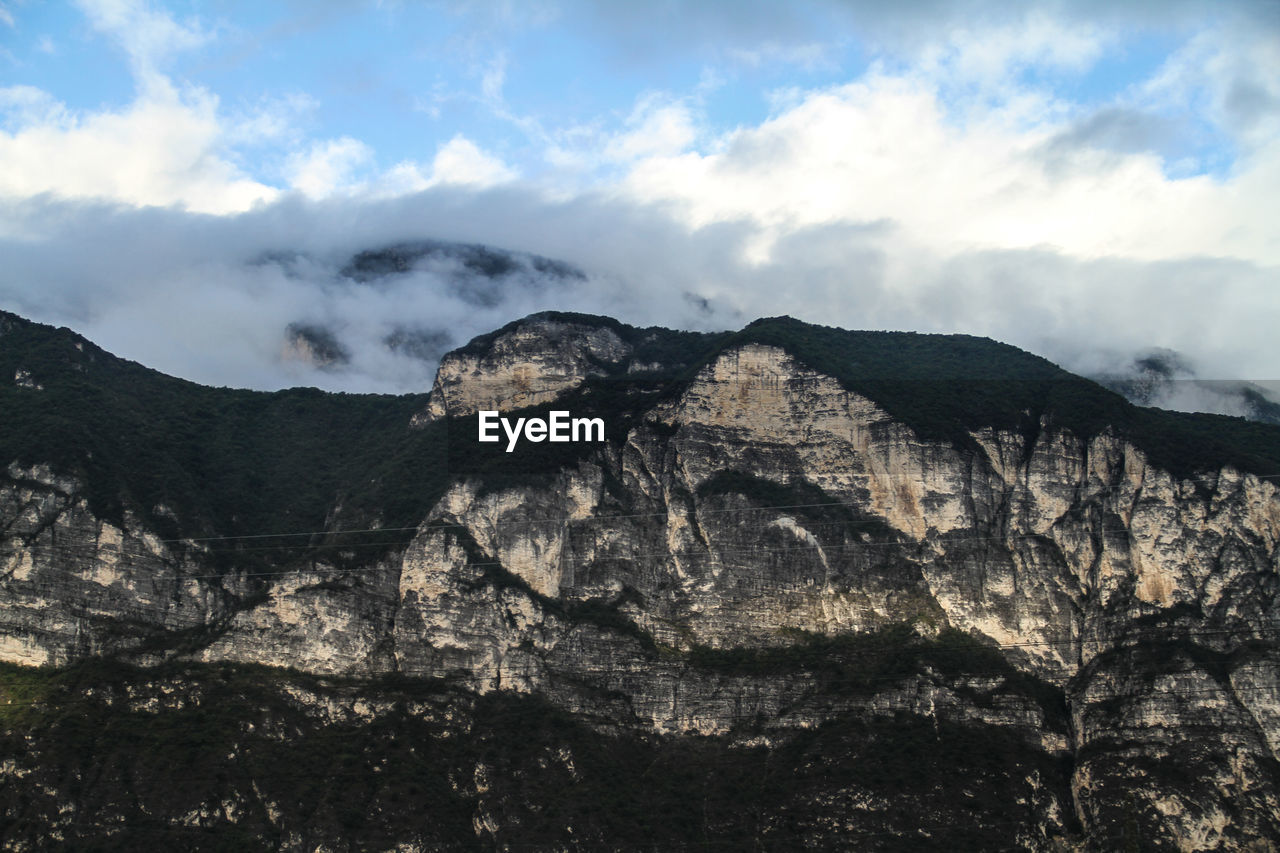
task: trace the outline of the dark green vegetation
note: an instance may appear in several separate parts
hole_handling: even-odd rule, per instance
[[[342,274],[355,280],[365,282],[392,275],[408,273],[418,264],[428,260],[454,262],[476,276],[493,279],[524,271],[561,279],[584,279],[583,273],[566,263],[539,256],[511,252],[482,245],[423,240],[391,245],[380,249],[363,251],[356,254],[342,270]]]
[[[1225,464],[1264,474],[1280,473],[1280,428],[1228,416],[1179,413],[1134,406],[1113,391],[1062,370],[1047,360],[986,338],[895,332],[854,332],[803,323],[788,317],[758,320],[722,344],[750,341],[780,347],[814,369],[837,379],[848,389],[869,398],[922,435],[969,447],[967,431],[987,426],[1035,435],[1043,422],[1070,430],[1080,437],[1090,437],[1110,428],[1145,450],[1154,464],[1183,476],[1212,471]]]
[[[138,514],[166,538],[253,536],[297,531],[303,535],[216,542],[210,549],[215,559],[287,561],[305,549],[311,557],[360,559],[386,542],[407,539],[403,532],[347,538],[313,531],[413,526],[423,519],[447,482],[441,429],[407,430],[409,417],[426,406],[426,395],[392,396],[329,394],[308,387],[272,393],[206,387],[170,377],[113,356],[66,329],[55,330],[0,313],[0,374],[11,380],[0,384],[0,459],[24,466],[45,463],[58,472],[79,478],[95,515],[119,522],[127,509]],[[11,379],[20,368],[43,390],[19,386]]]
[[[757,477],[733,469],[718,472],[698,487],[697,498],[701,500],[721,495],[740,495],[759,507],[773,507],[786,508],[818,525],[838,526],[842,529],[875,536],[880,541],[893,541],[900,538],[900,534],[888,525],[884,519],[866,512],[850,503],[840,501],[839,497],[806,480],[797,479],[785,484]]]
[[[443,682],[396,679],[356,684],[261,668],[187,665],[142,671],[98,661],[61,671],[0,668],[0,704],[4,711],[0,755],[23,775],[20,782],[0,783],[0,839],[45,849],[58,837],[71,849],[275,850],[284,844],[306,850],[339,839],[351,849],[389,849],[402,842],[438,849],[729,850],[797,850],[835,845],[871,850],[916,849],[930,837],[958,849],[996,849],[1021,832],[1039,836],[1045,797],[1066,798],[1070,768],[1003,730],[899,716],[871,719],[840,717],[815,730],[779,734],[772,749],[733,737],[659,736],[622,726],[600,730],[532,696],[499,693],[477,696]],[[1023,781],[1031,773],[1043,780],[1039,792]],[[347,710],[330,721],[325,705]],[[358,700],[366,713],[350,712]]]
[[[579,410],[606,415],[606,423],[630,424],[640,415],[639,404],[678,393],[693,376],[725,350],[748,342],[780,347],[810,368],[835,378],[847,389],[870,399],[925,438],[941,440],[972,451],[977,449],[968,432],[986,427],[1014,431],[1033,437],[1045,426],[1065,428],[1086,439],[1110,429],[1145,450],[1155,464],[1183,477],[1213,472],[1225,464],[1264,475],[1280,472],[1280,427],[1236,417],[1182,413],[1135,406],[1116,393],[1013,346],[974,336],[888,332],[850,331],[805,323],[789,317],[759,319],[737,333],[699,334],[657,328],[637,329],[607,317],[547,311],[537,317],[610,328],[635,349],[635,362],[663,364],[663,369],[636,376],[625,374],[625,366],[600,365],[608,373],[556,405],[575,404]],[[492,333],[474,339],[462,351],[479,354],[523,321],[516,321]],[[571,444],[540,450],[544,463],[580,452]],[[544,416],[549,405],[512,414]],[[543,465],[530,461],[530,471],[546,471]]]
[[[426,396],[334,395],[307,388],[268,393],[198,386],[116,358],[66,329],[55,330],[0,312],[0,462],[43,463],[81,480],[95,514],[118,521],[130,509],[167,538],[272,534],[273,538],[220,541],[212,549],[214,556],[279,564],[300,556],[352,562],[374,558],[409,536],[396,528],[418,525],[454,476],[479,476],[488,489],[545,481],[554,472],[602,452],[597,444],[522,444],[517,453],[475,442],[475,417],[410,430],[410,417],[425,408]],[[610,327],[634,348],[633,363],[662,365],[646,373],[627,375],[625,365],[600,365],[604,373],[554,404],[584,417],[603,416],[611,445],[618,446],[656,400],[675,393],[723,349],[749,341],[775,345],[874,401],[924,435],[972,448],[966,430],[989,426],[1037,433],[1042,420],[1067,427],[1082,437],[1113,428],[1147,450],[1154,462],[1183,475],[1212,471],[1224,463],[1267,475],[1280,471],[1280,428],[1222,416],[1181,414],[1134,407],[1117,395],[1013,347],[978,338],[881,332],[848,332],[781,318],[757,321],[738,333],[707,334],[633,328],[607,318],[549,312],[540,317]],[[511,326],[469,342],[464,351],[481,352]],[[514,416],[545,416],[551,405],[510,413]],[[387,529],[383,534],[340,535],[372,527]],[[42,391],[11,380],[19,372]]]
[[[332,331],[322,326],[298,323],[291,323],[286,329],[287,338],[292,344],[305,346],[318,364],[324,365],[345,364],[350,360],[350,354],[337,338]]]
[[[959,630],[947,628],[934,637],[921,636],[911,624],[896,623],[871,632],[829,636],[795,632],[791,645],[716,649],[695,645],[686,657],[693,666],[726,673],[765,677],[808,672],[814,689],[828,695],[871,695],[896,683],[908,682],[925,672],[947,681],[973,676],[997,680],[997,687],[985,693],[962,684],[952,687],[979,705],[988,706],[996,694],[1017,694],[1033,700],[1043,712],[1046,729],[1067,732],[1067,706],[1064,692],[1013,667],[997,648]]]
[[[1012,668],[998,650],[954,630],[927,637],[902,624],[857,636],[792,636],[785,648],[662,648],[625,614],[635,590],[578,602],[548,598],[469,542],[477,586],[519,590],[545,613],[638,640],[635,661],[671,682],[673,706],[683,679],[730,693],[784,681],[787,701],[825,724],[801,730],[747,711],[741,729],[722,737],[656,736],[644,721],[575,717],[534,696],[475,693],[449,682],[400,678],[347,682],[259,668],[172,664],[143,671],[101,660],[58,671],[0,667],[0,844],[77,849],[312,849],[340,838],[353,849],[389,849],[401,843],[441,849],[995,849],[1056,833],[1075,834],[1070,759],[1049,757],[1035,735],[1068,733],[1064,692]],[[212,542],[212,559],[221,567],[308,560],[360,563],[405,541],[456,477],[476,477],[486,488],[538,484],[586,458],[602,463],[606,486],[617,471],[601,447],[526,443],[516,455],[476,444],[474,417],[410,428],[425,396],[332,395],[305,388],[270,394],[200,387],[115,358],[75,335],[0,314],[0,463],[45,464],[79,479],[95,513],[115,520],[132,511],[165,537],[271,536]],[[1263,473],[1279,472],[1278,430],[1229,419],[1145,411],[1012,347],[974,338],[838,331],[775,318],[720,336],[631,328],[602,318],[551,316],[611,327],[634,348],[632,363],[660,365],[637,376],[614,364],[554,405],[608,423],[611,451],[635,428],[659,441],[674,434],[645,421],[645,414],[727,347],[751,340],[776,345],[877,402],[925,436],[972,448],[966,431],[988,425],[1037,435],[1044,420],[1089,436],[1105,428],[1123,432],[1174,471],[1194,472],[1228,462]],[[702,485],[697,498],[734,506],[825,504],[800,513],[890,541],[896,534],[803,480],[779,484],[728,471]],[[1104,850],[1117,826],[1150,835],[1160,816],[1114,799],[1091,841]],[[631,695],[591,684],[592,674],[566,674],[573,688],[611,714]],[[1105,744],[1089,761],[1132,768],[1123,744]],[[895,691],[899,699],[875,707],[919,708],[921,715],[868,712],[872,698]],[[1177,650],[1217,675],[1231,663],[1199,650]],[[1176,755],[1154,760],[1152,773],[1198,773]],[[1012,714],[1030,723],[995,727],[968,713]],[[945,692],[964,707],[953,720],[932,698]],[[600,514],[629,511],[624,497],[606,498]],[[477,352],[493,342],[488,335],[467,346]],[[182,638],[164,634],[170,651]]]
[[[661,327],[633,327],[606,316],[556,311],[545,311],[523,319],[513,321],[494,331],[477,337],[458,350],[462,353],[476,355],[484,354],[498,338],[513,331],[532,318],[610,329],[633,348],[632,359],[642,365],[658,364],[662,367],[639,374],[641,380],[649,381],[688,378],[722,348],[722,344],[733,337],[733,332],[703,333],[672,330]],[[616,365],[601,362],[600,367],[610,379],[623,379],[632,376],[626,373],[626,364]]]

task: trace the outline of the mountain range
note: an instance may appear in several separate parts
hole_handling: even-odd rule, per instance
[[[1007,849],[1269,849],[1280,842],[1280,493],[1280,427],[1243,418],[1148,409],[1032,354],[980,337],[838,330],[778,316],[723,334],[631,327],[606,317],[549,312],[527,316],[442,355],[430,393],[394,396],[205,388],[114,357],[78,335],[0,312],[0,835],[6,847],[334,850]],[[605,422],[604,442],[487,444],[476,441],[481,410],[530,419],[560,410]],[[375,277],[397,265],[381,255],[352,263],[352,275]],[[296,340],[320,354],[316,330],[298,329]]]

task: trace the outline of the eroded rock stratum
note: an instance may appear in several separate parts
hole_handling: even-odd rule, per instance
[[[1275,476],[1226,463],[1190,473],[1171,471],[1122,428],[1081,433],[1046,412],[1018,426],[965,424],[963,440],[937,437],[777,344],[729,340],[655,385],[642,337],[585,319],[533,318],[445,359],[426,407],[403,423],[405,433],[452,426],[455,444],[475,411],[608,400],[627,418],[606,443],[514,480],[464,466],[446,471],[425,513],[366,557],[354,536],[329,549],[214,554],[245,543],[155,530],[167,507],[128,507],[111,519],[95,513],[84,478],[45,463],[13,459],[0,486],[0,660],[29,668],[108,658],[130,664],[135,694],[116,702],[122,713],[143,714],[154,702],[180,716],[207,699],[200,673],[221,665],[291,669],[268,692],[283,704],[260,725],[346,726],[360,743],[371,725],[399,726],[427,743],[478,736],[496,701],[531,702],[583,729],[545,740],[546,753],[463,751],[425,767],[465,818],[432,836],[408,816],[378,829],[306,829],[307,814],[276,804],[250,772],[231,774],[231,804],[184,803],[184,826],[243,827],[255,841],[290,850],[344,838],[433,850],[468,838],[502,847],[525,832],[556,849],[621,845],[602,816],[538,820],[538,785],[600,782],[599,757],[625,741],[669,772],[678,746],[696,774],[731,765],[746,778],[782,774],[748,793],[707,793],[757,809],[751,820],[717,816],[723,837],[777,846],[844,843],[867,849],[948,839],[1026,849],[1270,849],[1280,835],[1280,654],[1276,646],[1280,505]],[[52,802],[70,796],[67,779],[48,777],[41,745],[12,749],[2,773],[11,791],[38,777]],[[641,844],[671,844],[674,836],[626,824]],[[436,685],[445,694],[409,700],[402,684]],[[240,728],[247,755],[269,751]],[[17,827],[25,814],[10,794],[5,807]],[[618,772],[636,787],[647,784],[630,765]],[[242,690],[234,707],[267,707]],[[331,530],[351,529],[335,505]],[[188,666],[187,681],[157,674]],[[38,831],[13,836],[39,847]]]

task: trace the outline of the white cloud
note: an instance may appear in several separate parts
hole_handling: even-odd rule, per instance
[[[1280,135],[1280,36],[1244,32],[1236,24],[1201,31],[1169,57],[1156,75],[1139,89],[1138,95],[1155,106],[1171,111],[1192,114],[1232,139],[1246,157],[1274,143]]]
[[[513,179],[516,173],[499,159],[484,152],[473,142],[461,135],[457,135],[439,148],[433,160],[429,185],[444,184],[467,185],[477,187],[486,187]]]
[[[343,137],[339,139],[313,142],[305,152],[297,152],[290,156],[286,171],[291,186],[312,198],[322,198],[341,191],[350,191],[360,188],[364,184],[355,177],[359,169],[373,160],[373,151],[367,144],[350,137]]]
[[[367,188],[372,197],[385,198],[415,193],[437,186],[465,187],[475,191],[514,180],[518,174],[500,159],[483,151],[474,143],[461,134],[438,146],[437,152],[429,166],[410,160],[401,161],[371,182]]]
[[[951,114],[932,80],[882,75],[810,94],[760,126],[736,130],[707,146],[707,151],[638,158],[626,180],[626,188],[636,200],[677,203],[691,226],[747,218],[780,233],[828,222],[890,222],[913,241],[945,254],[980,249],[1049,248],[1079,257],[1117,256],[1152,259],[1201,255],[1238,257],[1264,263],[1280,263],[1280,252],[1265,208],[1280,190],[1280,174],[1273,162],[1262,162],[1224,182],[1206,176],[1170,179],[1157,156],[1146,152],[1120,153],[1081,149],[1047,167],[1045,144],[1067,125],[1044,122],[1028,126],[1022,118],[995,111]]]
[[[736,62],[746,67],[755,68],[781,64],[796,66],[807,71],[819,69],[834,70],[838,66],[832,57],[833,49],[831,44],[818,41],[794,44],[769,41],[762,44],[749,47],[732,47],[727,50],[727,55]]]
[[[28,85],[18,85],[0,88],[0,114],[6,127],[21,127],[36,124],[60,125],[67,123],[68,117],[65,107],[44,90]]]
[[[805,320],[847,327],[984,334],[1037,352],[1069,367],[1088,366],[1099,350],[1130,353],[1156,346],[1180,350],[1212,378],[1271,378],[1280,357],[1280,339],[1273,335],[1277,267],[1205,258],[1180,261],[1082,260],[1046,250],[994,250],[946,255],[909,240],[894,228],[833,223],[794,229],[779,237],[770,257],[757,264],[744,263],[743,250],[757,233],[749,221],[717,223],[694,232],[672,221],[662,209],[597,195],[550,203],[541,193],[518,185],[482,190],[440,184],[420,194],[384,198],[338,195],[317,202],[292,193],[272,205],[236,216],[200,217],[168,209],[118,209],[43,200],[0,206],[0,216],[23,220],[38,235],[26,240],[0,239],[7,277],[0,277],[0,306],[43,321],[68,324],[117,353],[199,381],[270,388],[302,383],[339,390],[421,390],[430,383],[430,365],[392,360],[383,340],[397,326],[447,332],[454,345],[532,311],[554,308],[608,314],[634,324],[713,329],[738,328],[756,317],[787,313]],[[421,237],[467,241],[536,252],[580,266],[589,278],[542,286],[535,280],[498,280],[475,293],[449,269],[421,269],[371,286],[343,280],[337,272],[355,252]],[[311,371],[278,360],[286,328],[295,321],[331,327],[354,359],[343,371]]]
[[[107,108],[97,111],[72,111],[47,92],[27,85],[0,89],[0,110],[4,115],[4,131],[0,131],[0,196],[17,199],[47,194],[63,198],[90,198],[137,205],[173,206],[210,214],[241,211],[276,197],[279,191],[249,177],[237,166],[231,146],[279,131],[262,120],[228,127],[215,96],[200,87],[176,87],[159,69],[171,55],[204,45],[212,36],[196,22],[178,23],[169,13],[137,0],[80,0],[79,5],[94,28],[118,44],[128,56],[139,94],[124,108]],[[53,42],[45,36],[36,49],[53,50]]]
[[[94,24],[117,39],[133,59],[141,94],[126,108],[80,114],[30,86],[0,89],[0,249],[12,281],[0,281],[0,304],[77,327],[125,354],[201,380],[277,387],[298,381],[349,390],[420,390],[423,367],[395,376],[380,336],[401,320],[447,329],[457,342],[535,309],[557,308],[614,314],[629,322],[723,329],[778,312],[842,326],[988,334],[1078,366],[1104,346],[1124,353],[1161,345],[1187,352],[1218,377],[1267,376],[1280,358],[1273,325],[1280,254],[1272,209],[1280,188],[1280,63],[1274,38],[1224,26],[1194,36],[1147,87],[1136,86],[1111,104],[1076,104],[1055,94],[1054,81],[1082,76],[1115,44],[1084,15],[1063,22],[1020,10],[991,26],[986,3],[934,2],[938,15],[903,11],[919,38],[845,85],[779,90],[766,121],[713,135],[703,106],[724,82],[711,70],[693,92],[641,94],[630,111],[574,117],[558,128],[510,103],[506,53],[487,65],[472,62],[466,95],[436,89],[427,111],[460,104],[487,110],[543,148],[555,174],[524,176],[503,160],[507,151],[458,132],[430,153],[381,170],[377,151],[358,137],[308,140],[297,127],[317,103],[302,94],[228,114],[206,90],[175,87],[159,70],[172,51],[202,45],[208,33],[137,2],[91,3]],[[590,279],[558,290],[501,285],[482,308],[443,272],[375,288],[343,284],[336,272],[351,252],[417,237],[464,240],[533,251],[580,264]],[[839,45],[778,4],[742,4],[744,20],[711,55],[737,63],[772,62],[820,64]],[[313,319],[337,324],[357,359],[347,375],[283,373],[277,358],[285,325]],[[1161,160],[1163,136],[1180,132],[1185,114],[1208,124],[1240,153],[1234,169],[1209,176]],[[649,27],[646,51],[671,56],[665,37],[680,4],[650,13],[598,5],[602,28]],[[738,6],[705,4],[672,42],[701,45]],[[253,145],[285,163],[281,188],[261,184],[235,167]],[[197,218],[173,209],[129,210],[83,204],[85,198],[241,215]],[[260,262],[265,252],[308,254],[290,267]],[[854,3],[850,14],[867,21],[880,6]],[[875,33],[889,33],[896,24],[876,19]]]
[[[505,53],[501,53],[494,57],[482,74],[481,85],[482,94],[484,98],[497,104],[501,104],[503,100],[502,90],[505,82],[507,61]]]
[[[229,143],[252,145],[281,140],[296,144],[302,141],[299,124],[302,119],[318,109],[319,101],[304,92],[293,92],[278,96],[265,95],[252,107],[226,119],[226,138]]]
[[[200,212],[219,213],[242,210],[275,197],[277,191],[245,176],[225,156],[216,99],[197,89],[183,93],[157,81],[140,98],[122,110],[75,115],[45,93],[26,87],[6,88],[0,98],[16,121],[11,132],[0,132],[0,196],[22,198],[47,193],[66,198],[83,197],[107,199],[138,205],[177,206]]]
[[[705,97],[723,83],[711,71],[704,69],[694,93],[687,97],[676,97],[667,92],[651,91],[640,94],[618,127],[617,115],[601,116],[538,134],[536,139],[543,144],[542,157],[554,170],[540,181],[549,196],[568,198],[577,193],[614,185],[627,169],[648,158],[676,156],[690,149],[703,135],[700,107]]]
[[[604,159],[615,161],[630,161],[649,156],[668,156],[678,154],[692,144],[697,135],[693,113],[688,104],[654,93],[640,97],[626,123],[628,129],[606,141],[603,151]]]
[[[171,55],[201,46],[213,37],[195,21],[180,24],[167,12],[154,10],[144,0],[76,0],[79,6],[89,19],[93,26],[116,41],[129,57],[136,78],[145,86],[158,82],[160,64]]]
[[[1100,59],[1111,38],[1106,32],[1087,23],[1068,23],[1031,11],[1025,18],[1004,26],[959,27],[947,39],[926,48],[921,67],[932,75],[945,74],[955,83],[981,85],[989,91],[1005,89],[1017,76],[1017,72],[1030,66],[1048,70],[1083,72]]]
[[[48,194],[62,198],[98,199],[135,205],[175,206],[198,212],[221,214],[239,212],[281,196],[281,189],[246,176],[236,164],[237,148],[267,144],[303,145],[296,119],[317,106],[305,93],[267,100],[242,115],[230,118],[220,113],[217,99],[199,88],[179,91],[159,76],[124,109],[77,114],[40,89],[28,86],[0,87],[0,166],[0,198],[19,199]],[[485,187],[514,179],[516,171],[460,134],[440,146],[428,167],[406,160],[381,175],[377,172],[375,151],[365,142],[351,137],[311,141],[284,157],[283,176],[288,187],[311,198],[368,193],[378,196],[405,194],[438,185]]]

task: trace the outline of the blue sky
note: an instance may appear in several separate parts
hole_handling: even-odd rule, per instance
[[[402,390],[422,385],[425,366],[388,362],[370,343],[408,315],[461,338],[540,308],[596,310],[633,322],[719,329],[780,312],[838,325],[986,334],[1041,352],[1076,370],[1102,370],[1150,347],[1176,348],[1210,377],[1275,378],[1280,236],[1273,210],[1280,184],[1280,5],[1274,2],[1040,3],[935,0],[899,6],[853,0],[609,3],[552,0],[463,2],[191,2],[11,0],[0,5],[0,261],[0,307],[75,327],[121,353],[201,381],[274,388],[299,382],[349,390]],[[514,289],[494,307],[457,302],[439,272],[423,271],[410,292],[345,298],[333,275],[346,252],[417,237],[473,241],[567,259],[589,273],[585,286]],[[281,332],[293,321],[324,323],[346,337],[355,358],[340,369],[298,363],[281,354]],[[316,266],[266,273],[253,259],[275,251],[306,251]]]
[[[563,180],[563,148],[577,155],[580,181],[617,174],[597,159],[611,135],[626,134],[644,109],[686,107],[701,143],[768,119],[788,92],[816,90],[858,80],[877,67],[905,77],[921,69],[929,52],[980,53],[981,31],[957,40],[969,4],[957,4],[946,24],[884,21],[839,3],[573,4],[535,3],[306,3],[192,2],[163,4],[22,2],[6,4],[5,75],[8,87],[34,87],[77,116],[126,111],[157,75],[182,93],[214,96],[221,122],[251,128],[239,138],[223,139],[224,154],[244,175],[272,188],[290,187],[289,156],[333,140],[352,139],[368,148],[346,177],[368,179],[403,162],[425,163],[460,135],[525,179]],[[1185,103],[1147,103],[1135,92],[1206,26],[1227,26],[1249,10],[1224,6],[1169,17],[1137,9],[1108,28],[1080,17],[1059,19],[991,12],[974,17],[1009,40],[1004,53],[980,59],[1021,89],[1062,100],[1061,108],[1081,115],[1107,105],[1142,108],[1168,122],[1167,135],[1147,141],[1179,175],[1228,172],[1235,155],[1231,134],[1196,101],[1213,95],[1194,91]],[[937,80],[944,104],[966,112],[990,79],[945,79]],[[1051,43],[1058,26],[1076,52],[1042,61],[1018,53],[1036,49],[1034,27]],[[1008,95],[1004,88],[988,93],[995,108]],[[137,32],[167,27],[152,43]]]

